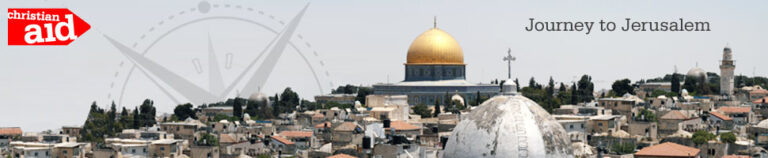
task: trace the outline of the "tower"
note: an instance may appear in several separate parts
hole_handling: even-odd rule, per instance
[[[732,54],[731,49],[730,47],[726,46],[723,51],[723,59],[722,59],[720,67],[721,71],[720,92],[723,95],[731,96],[733,95],[734,85],[734,72],[735,66],[733,63],[733,58]]]

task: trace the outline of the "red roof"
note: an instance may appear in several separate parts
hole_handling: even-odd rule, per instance
[[[733,119],[725,115],[715,111],[711,111],[713,112],[710,112],[710,114],[723,120],[728,121],[732,120]]]
[[[641,156],[652,157],[684,157],[695,156],[699,154],[700,150],[696,148],[686,146],[669,142],[664,143],[652,146],[646,147],[642,149],[634,154],[635,157]]]
[[[345,154],[336,154],[338,155],[333,155],[325,158],[357,158],[357,157]]]
[[[390,123],[390,127],[393,128],[395,128],[395,130],[415,130],[420,128],[417,126],[412,125],[404,121],[393,121]],[[389,129],[388,127],[387,129]]]
[[[758,89],[756,90],[751,91],[748,93],[753,94],[768,94],[768,90],[762,89]]]
[[[18,127],[2,127],[4,128],[0,128],[0,135],[22,135],[22,130]]]
[[[325,123],[321,123],[314,126],[316,129],[323,128],[331,128],[332,125],[331,122],[323,122]]]
[[[717,110],[726,114],[739,113],[748,113],[752,110],[751,109],[750,107],[743,107],[729,106],[725,106],[727,107],[722,107]]]
[[[272,136],[271,139],[273,139],[277,141],[287,145],[291,145],[295,144],[295,143],[287,139],[280,136]]]
[[[313,133],[314,132],[308,131],[282,131],[284,132],[280,132],[279,135],[284,137],[291,138],[295,138],[299,137],[301,138],[312,137]]]
[[[757,104],[768,103],[768,97],[764,97],[764,98],[753,100],[755,101],[751,101],[755,104]]]

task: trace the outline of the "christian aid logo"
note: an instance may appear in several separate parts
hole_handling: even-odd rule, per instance
[[[7,13],[8,17],[8,45],[67,45],[79,37],[90,29],[90,25],[75,15],[69,10],[65,8],[9,8]]]

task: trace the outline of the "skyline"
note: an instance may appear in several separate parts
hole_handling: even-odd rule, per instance
[[[504,79],[507,75],[507,62],[502,60],[509,48],[517,60],[512,63],[512,77],[526,83],[532,76],[540,83],[546,83],[550,75],[558,82],[573,82],[583,74],[592,75],[597,90],[609,88],[614,80],[628,78],[634,81],[658,77],[672,73],[676,67],[681,75],[697,65],[708,72],[720,73],[718,66],[723,47],[729,45],[733,50],[737,75],[752,76],[754,67],[756,76],[768,76],[768,63],[764,62],[768,33],[762,29],[768,27],[768,22],[759,19],[768,15],[768,11],[762,8],[767,2],[757,1],[739,4],[715,1],[684,1],[668,2],[663,6],[651,3],[625,2],[512,2],[504,1],[464,3],[456,1],[417,1],[376,2],[334,1],[328,2],[312,1],[297,30],[310,49],[319,53],[318,59],[330,74],[327,80],[336,85],[323,85],[323,93],[330,93],[330,89],[344,84],[361,85],[400,81],[404,79],[403,69],[409,44],[422,32],[433,27],[433,18],[437,16],[437,26],[453,36],[458,41],[464,52],[468,81],[487,83],[493,79]],[[90,1],[8,1],[0,2],[5,7],[64,7],[70,9],[94,27],[67,47],[24,47],[0,46],[0,72],[6,75],[0,81],[0,94],[6,103],[0,117],[0,126],[21,126],[26,132],[57,128],[61,125],[81,125],[92,100],[105,108],[110,101],[107,96],[118,63],[128,60],[101,35],[109,35],[122,43],[132,43],[141,39],[144,32],[178,10],[198,5],[199,1],[128,1],[112,2]],[[551,21],[585,21],[610,20],[619,21],[625,18],[650,21],[654,20],[683,18],[710,22],[711,32],[593,32],[588,35],[576,32],[525,32],[529,18]],[[292,87],[302,98],[311,99],[315,95],[321,94],[314,83],[307,83],[304,73],[309,73],[306,67],[295,65],[303,60],[289,51],[278,62],[275,70],[261,91],[269,95],[279,92],[286,87]],[[221,24],[207,23],[185,31],[208,30],[212,39],[226,39],[227,43],[214,43],[223,47],[256,43],[263,46],[275,35],[245,26],[232,26],[241,30],[220,30]],[[209,1],[213,3],[230,3],[251,6],[288,22],[308,1]],[[182,45],[205,45],[204,34],[186,35],[173,35],[159,45],[158,50],[195,51],[200,48],[173,48]],[[137,84],[136,89],[148,89],[152,92],[131,97],[155,99],[159,113],[172,112],[173,104],[151,84]],[[166,62],[172,69],[193,71],[190,59],[174,61],[174,54],[149,56]],[[228,51],[235,53],[235,58],[253,48],[232,46]],[[142,100],[130,99],[125,101],[123,106],[130,107],[140,104]],[[264,22],[274,28],[283,29],[279,23]],[[5,30],[8,21],[2,20],[0,30]],[[235,61],[232,66],[236,68],[246,65]],[[253,38],[237,36],[244,33],[253,34]],[[1,36],[0,43],[7,43],[7,36]],[[205,78],[193,82],[205,83]],[[24,124],[15,120],[29,120]],[[47,109],[41,112],[31,112],[39,109]],[[157,6],[146,6],[148,2]]]

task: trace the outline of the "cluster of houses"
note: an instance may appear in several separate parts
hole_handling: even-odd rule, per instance
[[[767,91],[758,86],[739,88],[732,97],[714,95],[706,96],[691,96],[684,90],[680,96],[658,96],[646,95],[643,91],[652,91],[656,89],[669,91],[655,82],[637,89],[637,95],[626,94],[620,97],[597,98],[594,102],[584,103],[577,105],[563,105],[552,112],[553,117],[561,124],[570,136],[575,156],[580,157],[733,157],[768,157],[768,112],[766,101]],[[707,138],[697,143],[694,139],[694,133],[703,132],[711,134],[715,138]],[[736,137],[735,141],[730,142],[720,138],[725,133],[732,133]],[[630,152],[620,150],[629,145]]]
[[[160,122],[154,126],[123,130],[114,137],[105,137],[103,143],[96,144],[77,141],[83,129],[78,126],[64,126],[60,130],[35,133],[22,133],[20,128],[0,128],[0,152],[4,157],[21,158],[86,157],[109,158],[160,157],[224,158],[261,157],[305,157],[310,158],[347,157],[438,157],[453,129],[461,119],[460,113],[443,112],[436,116],[427,118],[412,113],[406,95],[367,95],[365,105],[348,96],[321,98],[317,101],[327,100],[353,102],[355,106],[347,109],[331,108],[280,114],[278,118],[265,120],[251,120],[247,113],[242,121],[214,120],[211,116],[222,115],[233,116],[233,108],[228,106],[205,107],[197,111],[198,119],[188,118],[182,121]],[[620,97],[606,97],[575,105],[563,105],[551,112],[551,116],[561,124],[570,138],[574,156],[581,157],[768,157],[768,91],[758,86],[739,88],[732,98],[725,99],[720,96],[692,96],[684,92],[679,96],[624,95]],[[703,131],[715,137],[697,141],[695,133]],[[732,133],[737,138],[733,141],[727,141],[720,137],[725,133]],[[664,86],[647,86],[638,90],[637,94],[657,88]],[[462,98],[458,95],[451,98],[463,102]],[[472,111],[472,107],[462,112]]]
[[[21,128],[0,128],[0,147],[3,157],[24,158],[89,157],[102,158],[167,157],[217,158],[244,157],[309,157],[313,158],[342,157],[435,157],[454,126],[458,123],[459,115],[446,112],[434,118],[421,118],[417,115],[411,114],[406,95],[368,95],[364,106],[358,101],[352,109],[331,108],[280,114],[278,118],[266,120],[252,120],[245,113],[242,121],[214,120],[208,117],[219,115],[233,116],[233,108],[220,106],[208,107],[196,111],[199,119],[188,118],[182,121],[158,122],[155,126],[123,130],[115,137],[104,138],[103,143],[96,144],[77,141],[83,129],[78,126],[64,126],[60,130],[35,133],[22,133]]]

